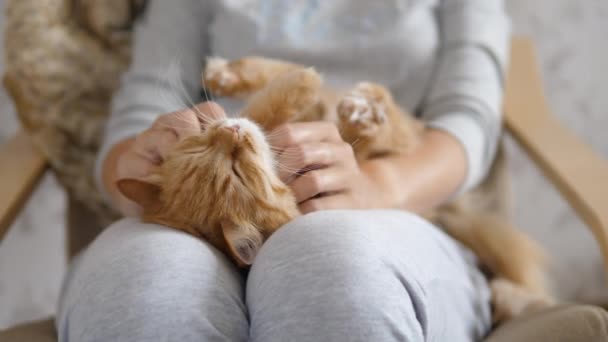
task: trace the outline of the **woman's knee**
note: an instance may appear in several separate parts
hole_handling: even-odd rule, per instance
[[[219,276],[213,272],[224,278],[241,279],[236,268],[217,250],[201,240],[185,233],[159,225],[142,223],[135,219],[124,219],[109,227],[103,232],[83,254],[78,267],[79,278],[93,275],[96,279],[119,283],[124,286],[132,282],[146,283],[150,286],[163,283],[167,286],[178,283],[182,279],[186,281],[191,280],[202,284],[206,278]]]
[[[267,288],[291,287],[310,282],[323,282],[329,287],[336,285],[346,288],[355,288],[365,291],[376,291],[383,286],[401,286],[403,274],[396,274],[395,269],[408,273],[407,277],[418,278],[418,273],[410,270],[409,266],[423,260],[413,252],[406,252],[409,247],[421,242],[419,231],[415,226],[421,223],[426,227],[432,227],[413,215],[391,211],[368,211],[336,210],[317,212],[300,217],[286,225],[274,234],[263,246],[258,255],[250,272],[248,282],[248,295],[256,296],[258,291],[265,293]],[[401,264],[401,260],[407,258],[407,265]]]
[[[307,281],[314,278],[333,279],[340,283],[347,282],[355,278],[355,273],[366,273],[378,260],[378,251],[373,242],[373,229],[367,219],[357,211],[336,210],[316,212],[299,217],[281,228],[266,241],[259,252],[250,271],[248,282],[248,289],[256,290],[258,281],[264,284],[277,281],[286,286],[293,281]]]
[[[103,326],[104,320],[115,320],[114,314],[120,312],[122,317],[119,324],[114,325],[122,336],[133,328],[122,324],[136,324],[143,334],[158,333],[157,329],[173,330],[180,322],[214,326],[207,330],[227,334],[236,329],[219,320],[223,318],[246,325],[242,276],[236,268],[218,251],[207,244],[187,234],[156,225],[145,224],[133,219],[124,219],[113,225],[103,232],[79,258],[67,280],[61,302],[59,317],[59,331],[69,329],[68,334],[76,334]],[[111,330],[95,332],[96,337],[105,336]],[[221,308],[221,314],[211,313]],[[191,329],[183,329],[182,333],[189,333]]]
[[[393,318],[397,318],[405,324],[398,334],[405,339],[421,335],[422,327],[418,319],[419,292],[403,279],[415,275],[402,270],[396,270],[385,249],[391,246],[383,246],[384,236],[382,223],[386,223],[382,212],[370,211],[326,211],[306,215],[295,220],[279,230],[262,247],[250,272],[247,287],[247,300],[252,321],[252,337],[256,340],[273,340],[274,333],[271,326],[265,326],[269,321],[289,327],[290,331],[300,331],[303,337],[312,332],[294,322],[300,319],[313,320],[321,339],[333,337],[333,331],[322,331],[323,319],[331,319],[336,325],[352,332],[370,331],[375,338],[387,338],[381,333],[390,326]],[[406,214],[403,229],[407,228],[409,218]],[[278,307],[291,312],[286,317]],[[391,317],[386,316],[389,307]]]
[[[275,280],[282,282],[276,286],[290,286],[292,281],[307,281],[306,276],[326,279],[329,284],[343,284],[360,288],[368,286],[372,292],[384,282],[392,282],[397,286],[403,286],[408,292],[421,288],[416,284],[427,282],[437,277],[437,272],[441,271],[446,278],[465,272],[474,260],[466,260],[470,255],[433,225],[413,214],[391,210],[356,211],[352,210],[333,210],[317,212],[300,217],[286,225],[274,234],[263,246],[256,258],[248,280],[248,289],[260,288],[259,284],[267,284]]]
[[[345,262],[351,263],[361,259],[368,260],[394,256],[395,249],[402,250],[414,249],[421,245],[427,246],[435,244],[435,236],[443,234],[433,226],[415,215],[403,212],[391,211],[332,210],[316,212],[302,216],[287,224],[278,231],[265,243],[256,259],[256,263],[264,263],[269,259],[281,259],[285,262],[289,262],[299,259],[310,259],[318,257],[328,258],[335,263]]]

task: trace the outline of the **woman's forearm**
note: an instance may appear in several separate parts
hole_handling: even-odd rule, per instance
[[[467,169],[467,158],[462,146],[457,139],[443,131],[435,129],[427,129],[424,134],[422,143],[412,154],[401,156],[394,156],[376,159],[367,162],[362,165],[362,170],[368,174],[378,193],[376,206],[381,207],[399,208],[420,213],[439,205],[446,200],[459,189],[466,177]]]

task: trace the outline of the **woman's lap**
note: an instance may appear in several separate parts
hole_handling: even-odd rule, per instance
[[[266,242],[250,272],[247,287],[247,302],[251,318],[251,336],[253,341],[279,341],[285,332],[295,337],[293,341],[391,341],[468,341],[467,336],[482,336],[490,325],[487,284],[474,265],[474,258],[439,230],[415,215],[389,210],[383,211],[334,211],[320,212],[297,219],[280,230]]]
[[[248,334],[246,309],[244,305],[244,279],[240,272],[215,249],[187,234],[156,225],[142,223],[135,219],[130,218],[121,220],[106,229],[73,264],[65,282],[60,301],[57,324],[60,341],[194,341],[205,335],[208,341],[244,341]]]
[[[249,333],[251,341],[368,341],[373,340],[444,341],[468,341],[483,334],[489,327],[488,289],[470,254],[430,224],[413,215],[395,211],[328,211],[310,214],[294,220],[271,237],[262,248],[249,274],[245,292],[244,277],[218,252],[207,244],[185,234],[154,225],[146,225],[131,219],[119,221],[100,236],[79,259],[66,285],[58,318],[58,329],[62,338],[93,340],[115,339],[118,333],[122,340],[145,340],[147,335],[158,339],[247,341]]]

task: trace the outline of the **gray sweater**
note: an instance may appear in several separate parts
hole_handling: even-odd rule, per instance
[[[151,0],[146,13],[136,27],[133,62],[114,100],[103,146],[98,158],[97,179],[100,180],[100,163],[113,145],[148,128],[158,115],[178,109],[200,100],[200,74],[206,56],[213,55],[232,59],[247,55],[257,55],[284,59],[316,67],[332,85],[346,85],[363,80],[374,81],[389,86],[399,103],[425,120],[430,126],[444,130],[454,136],[463,146],[468,159],[467,178],[460,190],[464,191],[477,184],[484,176],[493,158],[500,133],[502,88],[508,54],[510,25],[501,0],[216,0]]]

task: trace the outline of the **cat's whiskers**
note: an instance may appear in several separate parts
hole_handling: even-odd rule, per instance
[[[288,148],[286,149],[271,149],[271,153],[272,152],[278,155],[281,155],[281,157],[287,157],[300,158],[302,157],[301,153],[295,151],[295,148]]]
[[[280,127],[266,134],[266,137],[269,138],[273,138],[286,134],[286,128],[282,127]]]
[[[291,155],[281,155],[281,160],[284,162],[296,162],[301,160],[303,156],[299,155],[293,154]]]
[[[215,111],[213,107],[208,107],[213,117],[212,119],[209,114],[203,113],[194,102],[189,94],[181,77],[180,78],[181,72],[179,58],[176,56],[168,67],[164,78],[174,92],[161,91],[159,95],[162,100],[167,103],[167,108],[186,107],[194,111],[199,121],[204,125],[208,125],[214,123],[214,119],[224,117]],[[205,101],[215,101],[212,94],[207,91],[207,89],[204,78],[202,80],[202,91]],[[168,98],[169,95],[173,98]]]
[[[212,122],[213,118],[208,116],[209,115],[202,112],[198,107],[195,106],[191,108],[194,112],[197,117],[198,120],[203,124],[208,125]],[[215,116],[213,117],[217,117],[217,114],[213,112],[213,107],[210,107],[213,115]]]
[[[296,148],[294,147],[290,147],[282,148],[271,145],[270,144],[269,148],[274,151],[280,152],[288,150],[293,150]]]
[[[276,162],[275,165],[278,168],[285,171],[294,172],[300,171],[300,169],[292,167],[289,166],[278,162]]]
[[[288,165],[283,162],[281,162],[275,161],[275,163],[276,167],[282,171],[283,171],[294,173],[299,172],[303,169],[292,166]]]
[[[191,130],[192,128],[192,122],[182,118],[177,117],[173,117],[173,122],[169,123],[155,123],[160,127],[167,128],[173,130]],[[203,125],[208,126],[220,121],[221,121],[221,119],[209,118],[205,118],[206,122]],[[179,120],[185,124],[183,126],[179,124]]]
[[[302,168],[295,168],[291,166],[289,166],[277,160],[276,162],[275,160],[275,165],[282,170],[290,172],[299,173],[319,169],[318,165],[308,165]]]
[[[350,144],[352,148],[353,146],[353,148],[360,142],[361,138],[360,137],[358,138],[354,141],[351,143]]]
[[[294,175],[303,176],[312,176],[308,174],[308,171],[312,171],[313,169],[308,170],[306,169],[298,169],[288,168],[284,168],[281,166],[277,165],[277,170],[282,171],[284,171],[290,173]]]
[[[203,77],[202,79],[202,92],[204,96],[204,100],[207,101],[215,101],[214,97],[213,99],[213,94],[207,91],[207,87],[205,83],[205,79]]]
[[[207,91],[208,87],[207,88],[206,82],[204,77],[201,78],[202,88],[202,93],[203,91],[205,101],[210,101],[215,102],[217,101],[213,98],[213,94],[212,93]],[[212,113],[215,117],[219,117],[224,115],[218,115],[214,110],[212,106],[210,109]]]

